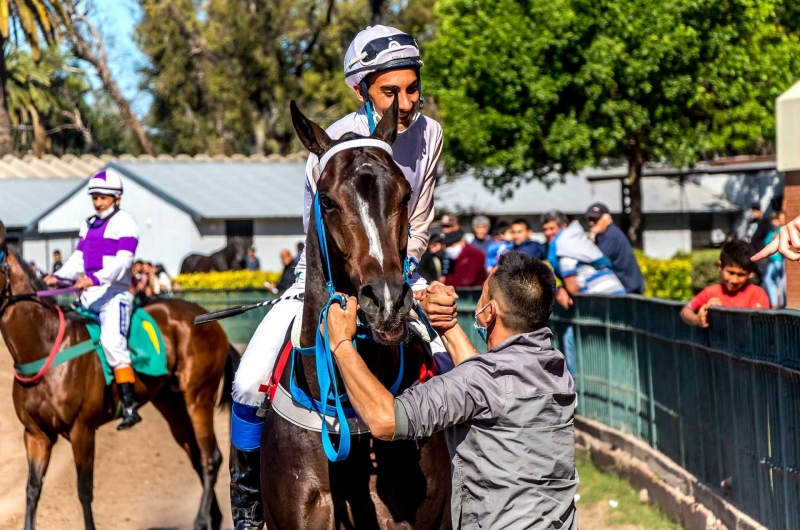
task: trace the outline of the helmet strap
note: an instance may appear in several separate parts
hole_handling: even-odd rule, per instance
[[[362,80],[359,85],[361,89],[362,95],[365,101],[364,105],[366,110],[367,117],[370,130],[370,134],[374,133],[376,125],[373,115],[373,107],[369,95],[369,88],[365,80]]]

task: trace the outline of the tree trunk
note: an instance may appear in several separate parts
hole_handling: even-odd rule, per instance
[[[7,66],[5,60],[5,49],[7,40],[0,35],[0,157],[11,154],[13,149],[11,121],[8,107],[8,103],[6,87],[8,76]]]
[[[623,205],[628,217],[628,236],[634,248],[642,248],[642,230],[643,226],[642,199],[641,182],[643,165],[643,161],[641,153],[636,145],[634,145],[628,156],[629,166],[627,179],[624,183],[629,201],[627,207]]]
[[[70,33],[69,38],[72,45],[72,50],[76,57],[86,61],[94,66],[101,80],[105,91],[118,107],[123,117],[128,123],[136,135],[143,152],[149,155],[155,155],[152,146],[147,138],[144,128],[133,112],[130,106],[113,77],[108,66],[105,49],[100,35],[96,28],[88,22],[85,16],[75,13],[74,18],[83,23],[95,42],[97,49],[96,53],[92,46],[74,26],[74,31]]]
[[[41,157],[45,154],[47,147],[47,135],[41,123],[38,111],[32,104],[29,108],[33,130],[33,138],[32,147],[33,155],[37,157]]]
[[[383,13],[383,5],[386,0],[369,0],[370,7],[371,13],[371,25],[377,25],[382,24],[383,20],[382,11]]]

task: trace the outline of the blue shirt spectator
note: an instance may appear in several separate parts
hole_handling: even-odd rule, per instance
[[[620,281],[627,293],[641,294],[645,291],[644,279],[634,253],[632,246],[623,231],[614,224],[608,208],[603,203],[595,203],[589,207],[585,217],[590,227],[590,231],[595,235],[595,242],[600,251],[611,261],[611,269]]]
[[[487,249],[485,265],[486,271],[490,274],[497,265],[501,256],[513,247],[511,240],[511,227],[509,223],[505,221],[499,221],[494,229],[493,239],[489,244]]]
[[[493,240],[490,234],[491,223],[488,217],[480,215],[473,218],[472,223],[474,238],[470,245],[471,245],[477,248],[486,255],[488,255],[488,249]]]
[[[525,218],[520,218],[513,221],[511,225],[511,232],[513,244],[512,250],[524,253],[536,259],[543,260],[547,259],[547,247],[543,244],[530,239],[532,232],[530,224]]]

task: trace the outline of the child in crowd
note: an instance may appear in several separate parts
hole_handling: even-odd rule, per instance
[[[709,306],[718,306],[755,309],[760,308],[767,309],[771,306],[766,293],[762,288],[748,282],[754,271],[755,265],[749,258],[754,254],[753,246],[742,240],[732,240],[723,245],[718,263],[721,278],[720,283],[706,288],[693,298],[682,310],[681,317],[687,324],[705,328],[709,326],[708,310]]]

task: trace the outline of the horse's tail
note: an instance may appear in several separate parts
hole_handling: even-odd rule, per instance
[[[233,346],[229,344],[228,356],[225,367],[224,374],[223,387],[218,406],[220,408],[230,408],[233,402],[232,393],[235,373],[238,368],[240,357],[238,352]]]

